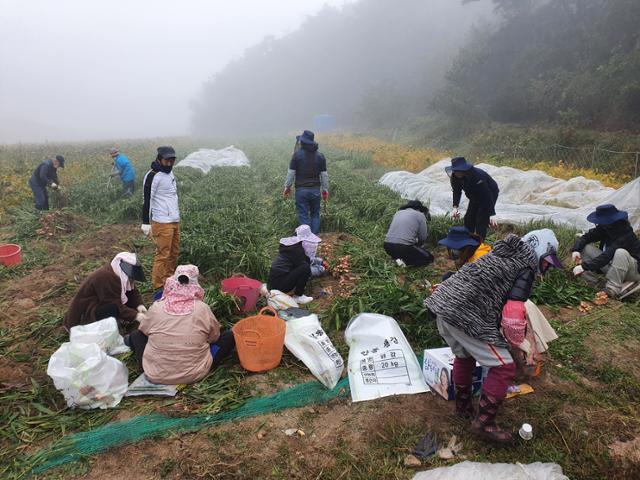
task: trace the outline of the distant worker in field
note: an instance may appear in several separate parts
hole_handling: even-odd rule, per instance
[[[597,209],[586,217],[589,222],[593,223],[597,226],[587,232],[575,241],[572,250],[573,261],[577,264],[573,270],[574,275],[584,277],[589,281],[596,283],[597,279],[594,274],[601,273],[606,276],[606,284],[604,290],[610,298],[622,299],[640,289],[640,242],[628,220],[628,212],[620,211],[612,204],[597,206]],[[598,247],[591,244],[599,241]]]
[[[180,231],[179,224],[180,218],[176,180],[172,170],[176,157],[175,150],[170,146],[162,146],[157,148],[157,158],[152,162],[150,171],[145,175],[143,182],[143,219],[141,227],[142,232],[146,235],[150,235],[156,246],[152,270],[152,283],[154,290],[154,301],[162,297],[162,290],[166,279],[172,275],[176,268],[180,242]]]
[[[421,246],[427,241],[427,223],[431,218],[428,208],[417,200],[413,200],[400,207],[394,215],[383,245],[385,252],[393,258],[400,266],[424,266],[433,262],[434,256]]]
[[[125,198],[133,194],[135,187],[135,170],[127,157],[116,148],[111,148],[109,153],[113,161],[114,170],[111,174],[111,177],[115,177],[119,176],[122,183],[123,189],[122,193]]]
[[[49,205],[47,187],[54,189],[59,189],[59,182],[57,172],[57,168],[64,168],[65,158],[61,155],[57,155],[54,160],[48,159],[44,160],[34,171],[28,183],[33,193],[35,202],[35,209],[43,211],[49,210]]]
[[[296,137],[300,147],[294,153],[290,162],[283,193],[284,198],[288,198],[295,180],[295,201],[299,224],[310,226],[313,233],[318,234],[320,230],[320,211],[321,199],[327,202],[329,195],[329,179],[326,166],[326,160],[323,154],[318,151],[318,145],[315,141],[313,132],[305,130],[302,135]]]
[[[468,163],[464,157],[456,157],[451,159],[451,165],[445,169],[450,178],[451,185],[453,190],[453,206],[452,217],[456,219],[460,218],[459,208],[462,192],[464,191],[469,203],[464,219],[464,225],[470,233],[477,233],[482,239],[486,238],[487,231],[489,224],[495,227],[496,223],[492,218],[496,213],[495,206],[499,193],[498,185],[488,173]]]

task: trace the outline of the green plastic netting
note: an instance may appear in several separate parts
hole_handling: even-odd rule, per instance
[[[187,417],[172,418],[161,414],[152,414],[112,423],[90,431],[73,434],[53,443],[35,454],[28,463],[35,466],[31,473],[41,473],[53,467],[79,460],[85,457],[99,453],[111,448],[137,442],[146,439],[165,436],[171,433],[194,431],[230,421],[312,404],[322,404],[339,397],[344,397],[350,393],[348,378],[344,378],[330,391],[317,381],[301,384],[268,396],[253,398],[238,408],[212,415],[199,414]]]

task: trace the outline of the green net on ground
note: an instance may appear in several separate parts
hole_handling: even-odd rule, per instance
[[[187,417],[172,418],[161,414],[154,414],[136,417],[125,421],[115,422],[93,430],[70,435],[37,452],[28,462],[34,466],[31,473],[40,473],[53,467],[76,461],[84,457],[96,454],[111,448],[177,432],[194,431],[230,421],[312,404],[326,403],[335,398],[347,396],[349,392],[348,378],[344,378],[331,390],[326,389],[321,383],[316,381],[298,385],[271,395],[250,399],[242,406],[228,411],[210,415],[199,414]]]

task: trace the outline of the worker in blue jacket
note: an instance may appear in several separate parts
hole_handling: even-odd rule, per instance
[[[463,190],[470,203],[464,218],[464,225],[470,233],[478,234],[483,240],[486,236],[489,224],[497,226],[492,217],[496,214],[495,207],[499,193],[498,185],[488,173],[468,163],[464,157],[456,157],[451,160],[451,166],[444,169],[450,177],[451,184],[453,191],[453,206],[452,217],[457,220],[460,216],[459,206]]]
[[[133,194],[135,187],[135,170],[127,157],[116,148],[110,148],[110,155],[113,161],[114,171],[111,175],[111,177],[119,176],[122,182],[123,188],[123,196],[127,197]]]

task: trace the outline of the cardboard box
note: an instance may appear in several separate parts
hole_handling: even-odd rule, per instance
[[[453,400],[455,396],[454,384],[452,376],[453,362],[455,357],[448,346],[444,348],[430,349],[424,350],[423,367],[423,374],[429,387],[447,400]],[[473,389],[474,395],[481,387],[482,383],[488,372],[488,368],[483,368],[477,362],[473,377]]]

